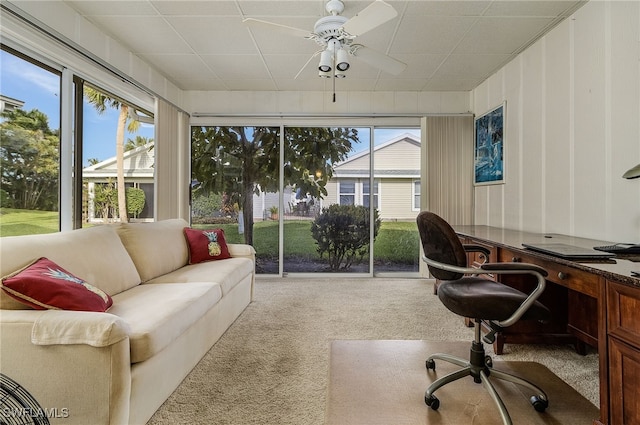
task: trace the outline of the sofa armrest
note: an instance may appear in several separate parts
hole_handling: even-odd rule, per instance
[[[66,312],[46,310],[0,310],[0,362],[2,366],[2,373],[18,383],[35,398],[42,408],[59,415],[60,419],[53,418],[52,423],[77,424],[121,424],[129,422],[129,400],[131,392],[131,369],[129,337],[122,337],[120,326],[125,322],[107,313]],[[60,333],[57,337],[69,336],[73,326],[59,326],[72,320],[72,316],[88,323],[101,323],[112,320],[111,325],[101,328],[112,335],[108,338],[102,338],[96,346],[85,343],[73,343],[69,340],[65,343],[55,344],[52,339],[47,342],[55,345],[36,345],[32,340],[36,322]],[[55,321],[59,325],[51,327]]]
[[[228,243],[227,245],[229,252],[232,257],[248,257],[254,259],[255,257],[255,250],[253,246],[246,244],[240,244]]]
[[[117,316],[106,313],[84,312],[56,310],[50,310],[39,316],[34,322],[31,334],[31,342],[36,345],[53,345],[84,344],[96,347],[105,347],[116,343],[128,337],[131,331],[129,325]]]

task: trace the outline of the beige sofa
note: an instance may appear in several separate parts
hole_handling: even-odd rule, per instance
[[[144,424],[248,305],[252,298],[255,268],[255,252],[250,245],[228,244],[232,258],[188,265],[188,247],[182,229],[188,225],[184,220],[176,219],[150,223],[109,225],[52,234],[0,238],[0,266],[3,277],[44,256],[112,296],[114,305],[105,313],[31,309],[0,292],[0,372],[18,383],[36,399],[53,424]]]

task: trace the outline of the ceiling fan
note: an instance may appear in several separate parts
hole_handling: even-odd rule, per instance
[[[306,38],[314,41],[321,46],[321,50],[315,52],[295,77],[296,79],[314,57],[320,55],[320,62],[318,68],[319,76],[328,78],[332,76],[342,78],[346,76],[345,72],[350,68],[349,57],[352,56],[387,73],[398,75],[406,68],[406,64],[387,55],[354,42],[357,36],[361,35],[396,17],[397,13],[393,7],[382,0],[376,0],[351,19],[340,15],[344,9],[344,3],[340,0],[328,0],[325,8],[330,15],[321,18],[315,23],[313,32],[270,22],[246,17],[243,22],[253,28],[263,28],[271,30],[275,30],[288,35]]]

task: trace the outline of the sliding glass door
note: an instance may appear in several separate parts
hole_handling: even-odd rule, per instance
[[[420,135],[417,129],[378,129],[374,127],[290,126],[283,125],[278,127],[236,126],[192,126],[192,226],[197,227],[222,227],[229,242],[251,243],[256,250],[256,272],[264,274],[324,273],[375,274],[381,272],[417,272],[419,245],[415,220],[420,204]]]
[[[370,163],[357,160],[369,151],[371,138],[369,128],[334,127],[285,127],[284,172],[284,195],[283,240],[284,244],[283,269],[285,273],[335,272],[352,273],[369,273],[370,269],[370,216],[369,205],[364,205],[362,196],[356,196],[355,187],[361,188],[364,181],[368,182],[370,175]]]
[[[280,127],[234,126],[193,126],[192,131],[192,198],[191,219],[193,227],[199,228],[218,227],[224,229],[227,242],[234,243],[246,243],[254,246],[256,250],[256,272],[266,274],[279,274],[279,185]]]

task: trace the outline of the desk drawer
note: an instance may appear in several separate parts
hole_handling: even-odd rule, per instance
[[[640,288],[620,284],[615,282],[607,281],[607,317],[609,334],[617,337],[626,342],[640,348],[640,320],[638,320],[640,309]]]
[[[546,269],[548,273],[547,280],[594,298],[598,298],[599,294],[599,278],[597,275],[575,268],[561,264],[519,251],[514,251],[507,249],[501,249],[499,255],[499,261],[504,262],[515,262],[530,263],[538,265]]]

